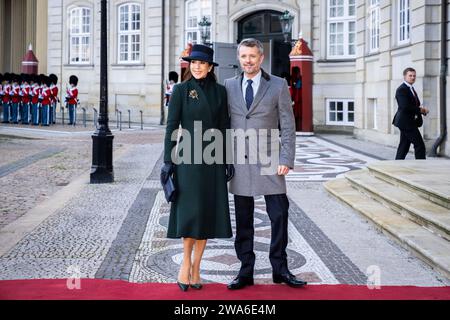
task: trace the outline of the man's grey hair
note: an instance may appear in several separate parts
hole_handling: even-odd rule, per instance
[[[259,52],[262,56],[264,53],[264,48],[261,42],[258,40],[254,38],[246,38],[241,41],[237,48],[237,54],[239,57],[239,52],[241,47],[243,46],[248,47],[257,47],[259,50]]]

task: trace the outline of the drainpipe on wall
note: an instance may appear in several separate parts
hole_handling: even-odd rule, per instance
[[[440,152],[442,156],[442,147],[440,147],[445,141],[447,134],[447,127],[446,102],[447,96],[446,87],[447,65],[447,31],[448,5],[447,0],[442,0],[441,15],[441,57],[440,80],[440,135],[435,142],[428,156],[435,157],[439,156],[437,149],[440,148]]]
[[[165,0],[162,0],[162,9],[161,38],[162,36],[161,43],[161,112],[160,125],[164,125],[165,119],[164,93],[165,91],[164,81],[165,77]]]

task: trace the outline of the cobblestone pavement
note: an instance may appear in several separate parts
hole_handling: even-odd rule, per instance
[[[165,238],[169,209],[159,185],[159,170],[161,163],[163,128],[155,126],[142,131],[138,129],[115,131],[114,146],[119,154],[114,163],[115,183],[103,185],[86,185],[58,210],[29,232],[0,258],[0,279],[65,278],[76,276],[91,278],[120,279],[133,282],[174,282],[181,262],[181,241]],[[369,149],[391,151],[382,146],[373,144],[363,155],[349,144],[333,145],[331,137],[297,137],[296,169],[288,177],[288,195],[290,203],[288,258],[291,271],[313,284],[365,284],[373,280],[374,269],[382,284],[432,286],[450,285],[447,280],[381,233],[353,210],[337,201],[324,190],[322,183],[348,171],[360,168],[375,160]],[[12,155],[0,157],[0,177],[2,200],[2,225],[19,226],[29,209],[41,201],[50,201],[39,194],[46,192],[48,197],[73,179],[90,168],[90,132],[81,130],[64,135],[56,132],[33,132],[34,140],[9,137],[0,139],[0,146]],[[236,275],[239,265],[234,252],[233,239],[210,239],[208,243],[202,266],[202,278],[204,282],[228,282]],[[258,283],[271,283],[271,272],[268,257],[268,248],[270,241],[270,226],[263,199],[256,200],[255,225],[255,248],[257,259],[255,276]],[[29,137],[29,132],[7,127],[7,133]],[[30,202],[15,200],[23,193]],[[234,206],[231,196],[232,222],[234,228]],[[54,167],[63,162],[64,169]]]

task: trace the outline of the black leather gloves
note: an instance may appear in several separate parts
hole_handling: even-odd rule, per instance
[[[161,169],[160,179],[162,184],[164,185],[167,181],[169,177],[173,174],[175,167],[175,165],[171,162],[165,162]]]
[[[233,178],[235,173],[235,169],[233,164],[226,164],[226,174],[227,182],[228,182]]]

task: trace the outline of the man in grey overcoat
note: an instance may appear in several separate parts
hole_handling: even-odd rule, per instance
[[[241,267],[238,275],[227,287],[232,290],[241,289],[254,283],[253,279],[255,260],[255,254],[253,249],[254,235],[254,196],[264,196],[268,215],[271,221],[271,240],[269,257],[272,266],[273,278],[274,283],[284,283],[293,287],[301,287],[307,283],[297,278],[288,270],[286,249],[288,242],[288,215],[289,203],[286,193],[286,184],[285,177],[294,166],[295,150],[295,123],[290,95],[286,80],[266,73],[260,68],[264,58],[263,46],[257,39],[243,39],[239,45],[237,51],[243,73],[237,77],[225,80],[225,86],[227,90],[229,111],[231,119],[231,128],[245,133],[245,148],[238,148],[239,143],[233,142],[235,173],[234,179],[230,183],[230,192],[234,195],[236,222],[235,250],[241,263]],[[260,159],[266,152],[273,162],[268,168]],[[267,143],[256,142],[253,136],[255,132],[259,139],[264,135],[268,136]]]

